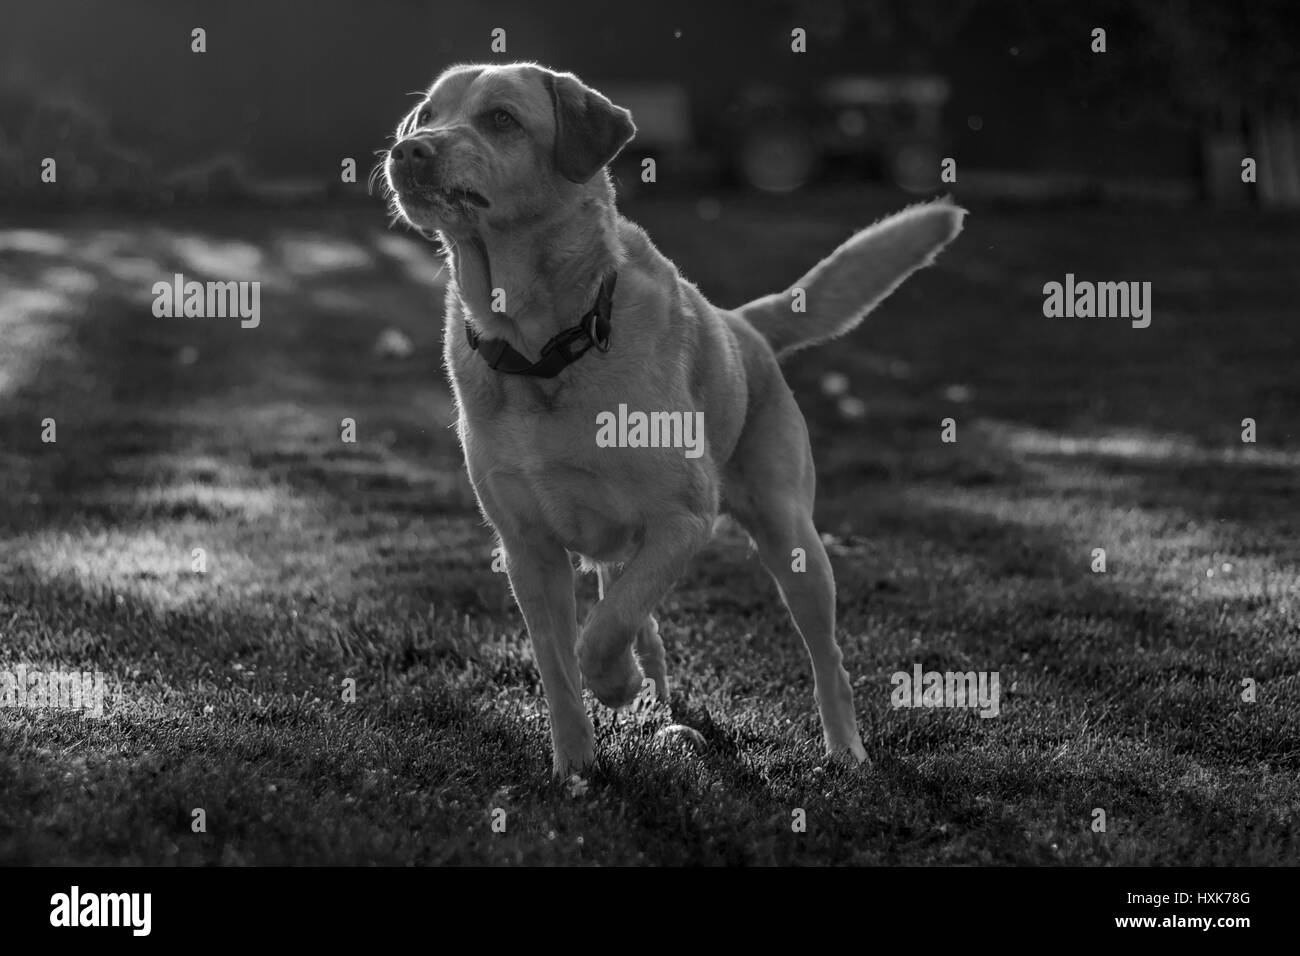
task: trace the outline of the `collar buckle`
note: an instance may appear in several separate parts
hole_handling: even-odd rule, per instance
[[[609,320],[603,315],[599,302],[596,307],[583,318],[580,327],[592,344],[602,353],[609,351],[611,342],[611,325]]]
[[[578,359],[593,347],[602,353],[610,351],[612,302],[617,273],[612,271],[602,279],[595,304],[583,315],[578,324],[555,335],[541,348],[541,358],[532,364],[504,340],[483,341],[467,318],[465,324],[467,342],[495,371],[536,377],[551,378]]]

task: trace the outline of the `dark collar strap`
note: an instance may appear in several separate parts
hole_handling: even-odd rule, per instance
[[[543,346],[539,360],[533,363],[502,339],[482,339],[466,318],[465,329],[468,343],[492,369],[504,373],[544,378],[552,378],[565,368],[580,358],[593,347],[604,353],[610,349],[612,305],[617,273],[612,271],[603,278],[594,304],[581,318],[577,325],[558,333]]]

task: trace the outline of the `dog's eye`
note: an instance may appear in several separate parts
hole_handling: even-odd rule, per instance
[[[512,128],[517,124],[514,118],[509,112],[499,109],[492,112],[490,117],[493,127],[499,131],[504,131]]]
[[[420,111],[417,118],[417,122],[419,126],[425,126],[431,119],[431,110],[426,108]]]

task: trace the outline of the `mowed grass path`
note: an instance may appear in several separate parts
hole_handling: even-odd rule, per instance
[[[1297,222],[1246,214],[974,209],[963,236],[935,268],[913,279],[849,339],[797,357],[787,373],[810,422],[820,473],[819,517],[838,576],[840,631],[872,767],[851,770],[823,761],[806,655],[744,537],[727,530],[690,567],[660,614],[675,686],[671,710],[615,714],[593,703],[600,759],[583,794],[550,782],[546,709],[525,634],[463,472],[440,362],[441,292],[431,245],[385,230],[381,209],[361,206],[324,211],[240,210],[34,218],[0,233],[0,666],[100,668],[111,680],[107,717],[0,709],[0,863],[1296,864],[1300,786],[1300,330],[1295,313]],[[856,228],[902,203],[899,198],[838,192],[790,199],[723,198],[719,218],[701,221],[691,200],[644,201],[626,210],[712,299],[728,306],[787,284]],[[235,319],[154,319],[150,286],[177,271],[191,278],[262,280],[261,327],[242,331]],[[1082,279],[1152,281],[1155,318],[1145,331],[1120,320],[1043,318],[1041,284],[1070,272]],[[924,669],[1000,672],[1001,716],[890,707],[891,673]],[[654,731],[676,720],[697,728],[708,744],[701,754],[655,746]],[[403,330],[415,348],[405,359],[371,351],[383,329]],[[821,389],[828,372],[843,374],[855,405]],[[1240,443],[1242,418],[1257,419],[1259,443]],[[340,442],[341,419],[356,419],[358,443]],[[1106,548],[1108,573],[1090,573],[1092,550]],[[40,442],[43,418],[57,420],[57,444]],[[938,440],[946,417],[957,420],[958,442]],[[191,550],[202,547],[209,570],[193,574]],[[193,809],[206,811],[207,833],[191,832]],[[806,811],[807,832],[791,832],[794,808]],[[1242,679],[1256,681],[1256,702],[1242,701]],[[1092,831],[1094,808],[1106,810],[1106,833]],[[356,679],[356,703],[340,699],[347,678]],[[506,832],[492,832],[495,808],[506,810]],[[595,596],[585,579],[580,614]]]

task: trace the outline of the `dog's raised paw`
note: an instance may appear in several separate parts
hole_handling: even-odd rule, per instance
[[[629,652],[607,662],[597,661],[585,661],[580,666],[585,684],[602,704],[615,709],[630,705],[641,692],[645,676]]]

